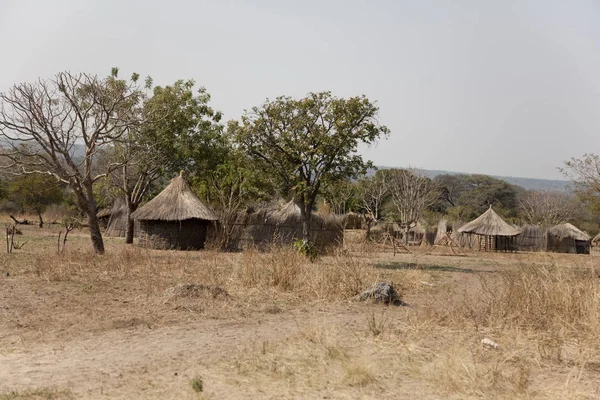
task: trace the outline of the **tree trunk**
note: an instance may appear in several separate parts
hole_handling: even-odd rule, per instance
[[[94,251],[98,254],[102,254],[105,252],[103,240],[100,227],[96,213],[97,205],[93,193],[92,182],[87,183],[85,188],[86,190],[87,198],[80,193],[79,199],[80,205],[86,207],[84,208],[88,218],[88,223],[90,231],[90,236]]]
[[[126,221],[126,225],[125,244],[133,244],[134,236],[134,230],[135,228],[134,221],[131,216],[133,212],[137,209],[137,204],[132,203],[130,199],[126,197],[127,209]]]
[[[300,207],[302,224],[302,238],[306,243],[310,243],[310,220],[312,216],[312,207],[310,208],[301,203]]]
[[[126,228],[125,243],[128,244],[133,244],[134,234],[134,221],[131,217],[131,212],[128,208],[127,213],[127,219]]]
[[[410,224],[408,223],[405,228],[404,244],[407,245],[408,245],[408,240],[410,228]]]
[[[95,206],[93,212],[87,211],[88,217],[88,222],[90,231],[90,235],[93,247],[95,252],[99,254],[103,254],[105,252],[103,240],[101,233],[100,227],[95,211]]]
[[[39,219],[39,228],[43,228],[44,222],[42,216],[41,210],[39,209],[40,208],[36,209]]]

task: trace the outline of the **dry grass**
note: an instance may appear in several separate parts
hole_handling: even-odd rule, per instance
[[[595,256],[524,254],[471,254],[467,257],[428,256],[425,249],[394,257],[388,254],[362,251],[359,244],[346,243],[346,250],[312,263],[289,249],[273,249],[267,252],[249,251],[242,253],[156,251],[125,246],[117,240],[107,242],[108,252],[101,257],[80,248],[77,234],[62,256],[53,251],[51,235],[44,239],[27,232],[37,246],[0,257],[0,271],[8,270],[10,277],[0,295],[1,347],[7,352],[45,342],[68,345],[68,341],[85,335],[186,325],[190,321],[235,321],[235,330],[243,331],[223,354],[204,363],[194,357],[194,349],[189,349],[190,368],[201,372],[205,398],[233,397],[332,398],[540,398],[557,399],[600,398],[600,345],[596,339],[600,328],[600,287]],[[355,294],[381,280],[392,281],[411,307],[393,307],[349,301]],[[191,296],[172,296],[167,289],[182,283],[204,285],[212,290],[201,290]],[[257,328],[264,319],[281,325],[281,330],[267,334],[248,332],[246,326]],[[498,350],[482,346],[481,339],[489,338],[501,344]],[[230,296],[215,296],[212,288],[224,288]],[[190,392],[191,375],[182,385]]]
[[[0,400],[71,400],[76,398],[71,391],[67,390],[61,390],[54,388],[39,388],[37,389],[33,389],[22,391],[12,391],[8,393],[4,394],[0,394]]]

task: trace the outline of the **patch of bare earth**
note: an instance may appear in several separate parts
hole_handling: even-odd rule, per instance
[[[600,345],[596,339],[600,326],[600,281],[596,273],[596,258],[568,255],[522,254],[472,254],[465,257],[426,254],[428,249],[413,249],[413,253],[396,255],[371,251],[367,245],[349,243],[347,251],[311,262],[288,250],[239,253],[150,251],[124,245],[119,239],[107,242],[108,253],[100,257],[85,251],[84,233],[74,235],[64,255],[55,254],[55,235],[30,228],[22,235],[36,245],[0,256],[0,399],[142,398],[213,399],[229,398],[432,399],[499,398],[600,399]],[[378,282],[391,282],[407,307],[353,301],[355,296]],[[481,342],[484,338],[500,345],[496,348]]]

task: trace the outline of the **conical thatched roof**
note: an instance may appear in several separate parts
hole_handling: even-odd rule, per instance
[[[134,212],[131,217],[138,220],[180,221],[190,219],[213,220],[219,219],[208,207],[204,205],[198,197],[193,193],[184,177],[182,172],[178,177],[174,178],[166,188],[152,200]]]
[[[520,234],[519,230],[505,222],[491,207],[479,217],[458,229],[458,233],[469,233],[488,236],[515,236]]]
[[[110,217],[111,215],[111,209],[109,208],[103,208],[96,214],[97,218],[103,218]]]
[[[274,216],[278,218],[283,219],[294,217],[300,217],[301,213],[300,207],[292,200],[282,206],[282,208],[278,210],[273,213]]]
[[[592,238],[588,234],[582,231],[573,225],[569,223],[565,223],[563,224],[557,225],[549,229],[549,233],[557,237],[562,238],[571,238],[575,240],[588,241]]]

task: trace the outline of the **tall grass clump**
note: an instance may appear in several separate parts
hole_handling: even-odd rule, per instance
[[[292,249],[282,248],[274,248],[268,252],[262,252],[251,250],[244,252],[239,261],[235,280],[247,287],[272,288],[284,291],[293,292],[301,297],[311,296],[322,299],[335,298],[341,299],[354,295],[375,282],[376,273],[373,267],[363,260],[350,256],[336,255],[322,258],[317,262],[312,262],[306,257]]]
[[[600,280],[593,269],[584,269],[555,266],[528,266],[501,272],[497,279],[482,279],[482,288],[481,299],[477,306],[469,307],[469,313],[478,325],[495,328],[518,327],[539,332],[584,335],[597,333],[600,328]]]

